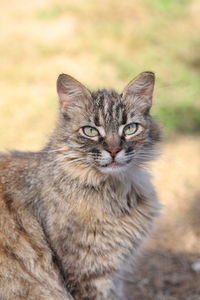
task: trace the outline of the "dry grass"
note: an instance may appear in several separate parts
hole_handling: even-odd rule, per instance
[[[200,145],[200,137],[180,136],[175,139],[165,144],[163,148],[163,154],[159,160],[155,165],[155,183],[157,187],[161,201],[165,205],[162,216],[158,224],[159,234],[157,243],[161,245],[163,248],[175,251],[184,251],[190,253],[200,253],[200,188],[199,182],[200,168],[200,157],[199,153]]]
[[[129,80],[139,72],[150,69],[157,73],[156,106],[154,113],[160,116],[166,127],[173,130],[177,123],[188,124],[187,118],[182,121],[178,113],[174,116],[168,111],[158,109],[159,105],[167,106],[172,104],[191,105],[199,103],[200,88],[199,83],[199,49],[200,41],[199,37],[200,25],[199,13],[200,9],[198,0],[178,1],[166,0],[150,1],[146,0],[124,1],[105,0],[101,1],[83,0],[70,1],[52,0],[19,1],[10,0],[1,2],[0,18],[2,26],[0,44],[1,55],[0,68],[0,89],[1,93],[0,106],[0,149],[13,147],[35,149],[42,145],[45,136],[51,129],[55,119],[56,103],[55,82],[59,73],[66,72],[76,77],[92,88],[104,86],[113,87],[120,91]],[[198,114],[195,119],[199,120]]]

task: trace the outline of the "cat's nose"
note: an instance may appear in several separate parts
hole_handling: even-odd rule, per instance
[[[112,134],[108,135],[105,141],[104,147],[105,147],[104,149],[108,151],[110,154],[112,158],[116,158],[115,157],[119,151],[120,152],[122,150],[122,146],[121,144],[120,137],[116,134]]]
[[[107,148],[109,149],[106,149],[111,155],[113,159],[117,154],[117,153],[121,151],[121,148]]]

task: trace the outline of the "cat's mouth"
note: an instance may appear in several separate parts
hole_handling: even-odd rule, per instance
[[[115,167],[122,166],[122,164],[118,162],[114,161],[112,162],[104,165],[101,167]]]
[[[128,160],[124,163],[116,162],[118,161],[113,161],[107,164],[100,166],[104,168],[109,167],[115,168],[116,166],[116,168],[122,166],[129,164],[131,161],[131,159]]]

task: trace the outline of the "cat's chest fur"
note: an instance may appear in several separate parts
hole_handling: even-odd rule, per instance
[[[138,193],[133,185],[133,181],[128,179],[126,182],[116,180],[107,182],[98,188],[84,187],[80,190],[76,189],[68,195],[64,201],[59,201],[58,193],[52,190],[51,195],[54,199],[57,199],[57,204],[52,212],[48,222],[48,230],[55,248],[64,268],[69,276],[77,278],[89,273],[92,274],[100,273],[104,274],[112,272],[119,269],[124,260],[132,251],[136,251],[139,244],[149,229],[151,224],[151,220],[157,212],[156,208],[148,205],[147,193],[143,195]],[[149,198],[151,198],[151,191],[149,191]]]

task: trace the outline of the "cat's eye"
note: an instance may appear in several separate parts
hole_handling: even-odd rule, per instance
[[[131,135],[135,133],[136,133],[136,132],[138,129],[138,124],[136,123],[129,123],[131,124],[126,125],[123,130],[124,135]]]
[[[96,128],[89,126],[86,126],[82,127],[82,130],[85,135],[89,137],[94,137],[99,136],[99,132]]]

